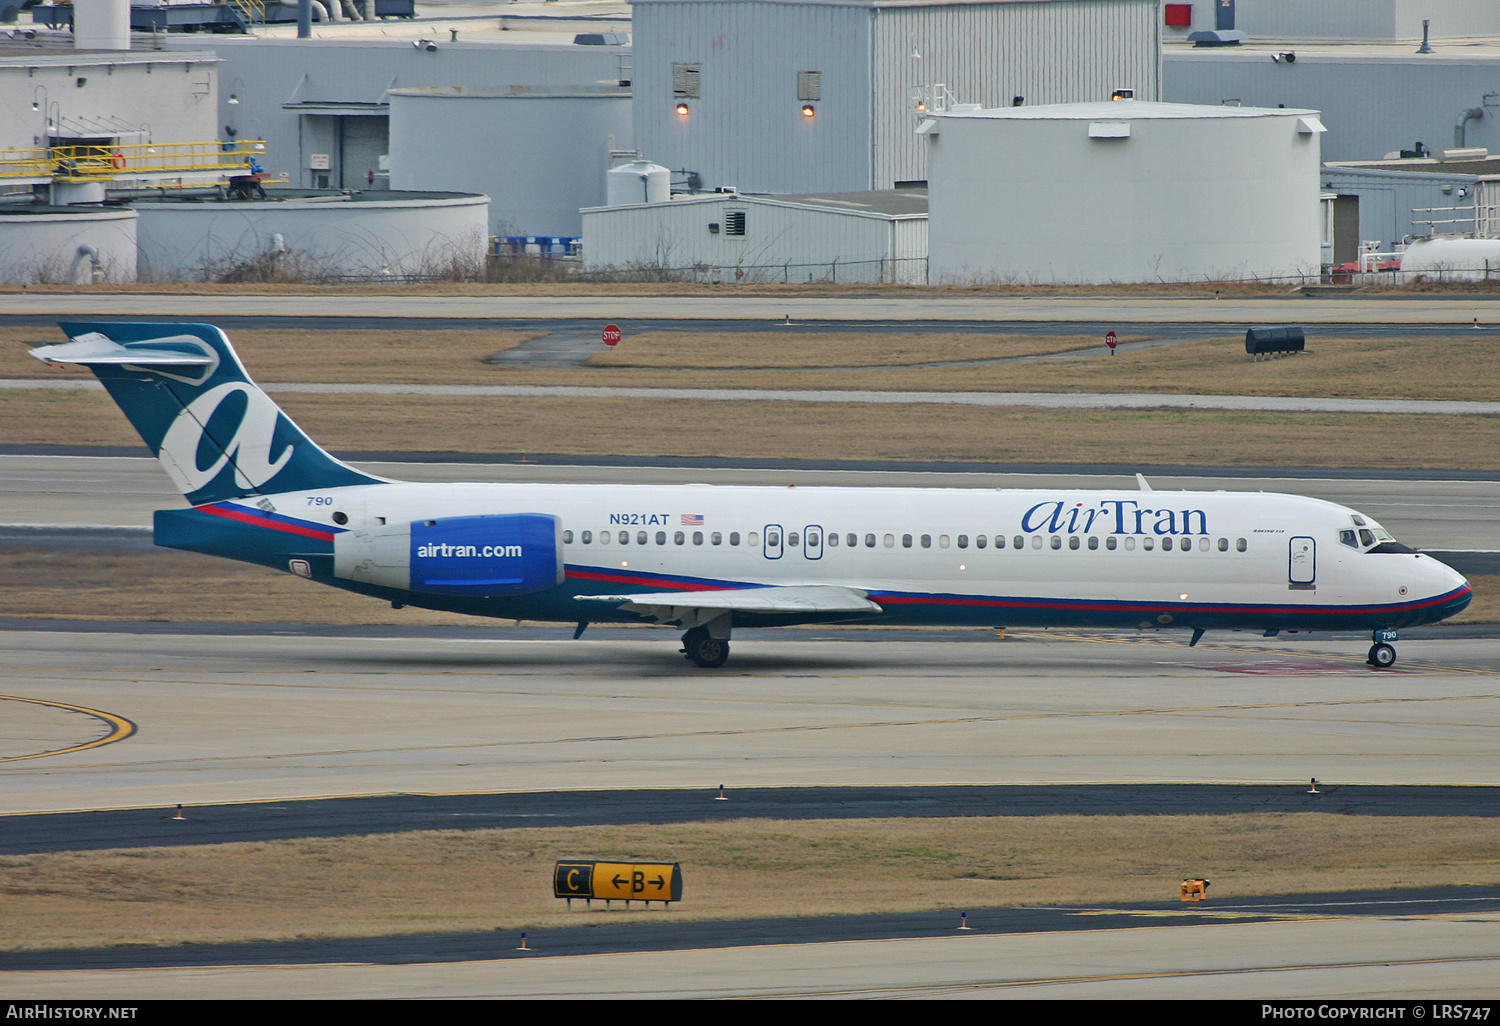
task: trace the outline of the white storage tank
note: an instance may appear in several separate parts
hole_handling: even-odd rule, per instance
[[[184,202],[170,199],[137,200],[140,273],[149,280],[317,280],[340,276],[433,275],[483,269],[486,255],[489,198],[470,194],[375,191],[338,195],[315,191],[273,190],[267,201]]]
[[[1294,279],[1319,273],[1321,260],[1320,137],[1324,129],[1316,110],[1173,104],[1107,99],[1096,102],[935,113],[916,128],[928,146],[930,210],[930,280],[933,284],[1171,282],[1256,278]]]
[[[631,204],[668,202],[670,198],[670,169],[643,159],[638,159],[612,168],[606,174],[606,205],[611,207]]]
[[[1401,256],[1400,269],[1407,280],[1419,274],[1438,280],[1451,281],[1486,280],[1500,280],[1500,239],[1488,238],[1435,238],[1419,240],[1409,245]]]
[[[137,213],[131,209],[116,207],[58,207],[0,205],[0,281],[11,283],[87,284],[105,282],[133,282],[137,277]]]

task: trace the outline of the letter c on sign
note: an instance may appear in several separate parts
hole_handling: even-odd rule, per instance
[[[568,873],[568,888],[571,890],[577,890],[578,888],[576,878],[579,872],[577,869],[570,869]]]

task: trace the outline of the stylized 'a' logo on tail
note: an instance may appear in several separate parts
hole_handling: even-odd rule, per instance
[[[43,362],[83,365],[96,375],[190,502],[196,505],[251,495],[376,483],[380,480],[340,463],[311,441],[247,375],[230,342],[218,328],[206,324],[124,323],[62,323],[71,342],[31,350]]]

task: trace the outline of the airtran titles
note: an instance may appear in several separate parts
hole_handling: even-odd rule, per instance
[[[1171,509],[1146,507],[1136,500],[1112,499],[1100,501],[1092,506],[1060,500],[1040,502],[1028,509],[1021,519],[1020,528],[1023,532],[1046,532],[1060,534],[1088,533],[1094,530],[1096,523],[1101,531],[1113,534],[1150,535],[1209,534],[1205,511],[1201,509]]]

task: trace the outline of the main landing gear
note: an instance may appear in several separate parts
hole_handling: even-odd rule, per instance
[[[1397,641],[1397,633],[1394,629],[1374,630],[1372,637],[1373,644],[1369,650],[1367,657],[1367,663],[1373,667],[1383,669],[1391,667],[1395,663],[1397,656],[1396,651],[1391,642]]]
[[[724,665],[729,655],[729,638],[717,638],[711,635],[707,626],[698,626],[687,631],[682,638],[685,657],[699,667],[708,668],[716,668]]]

